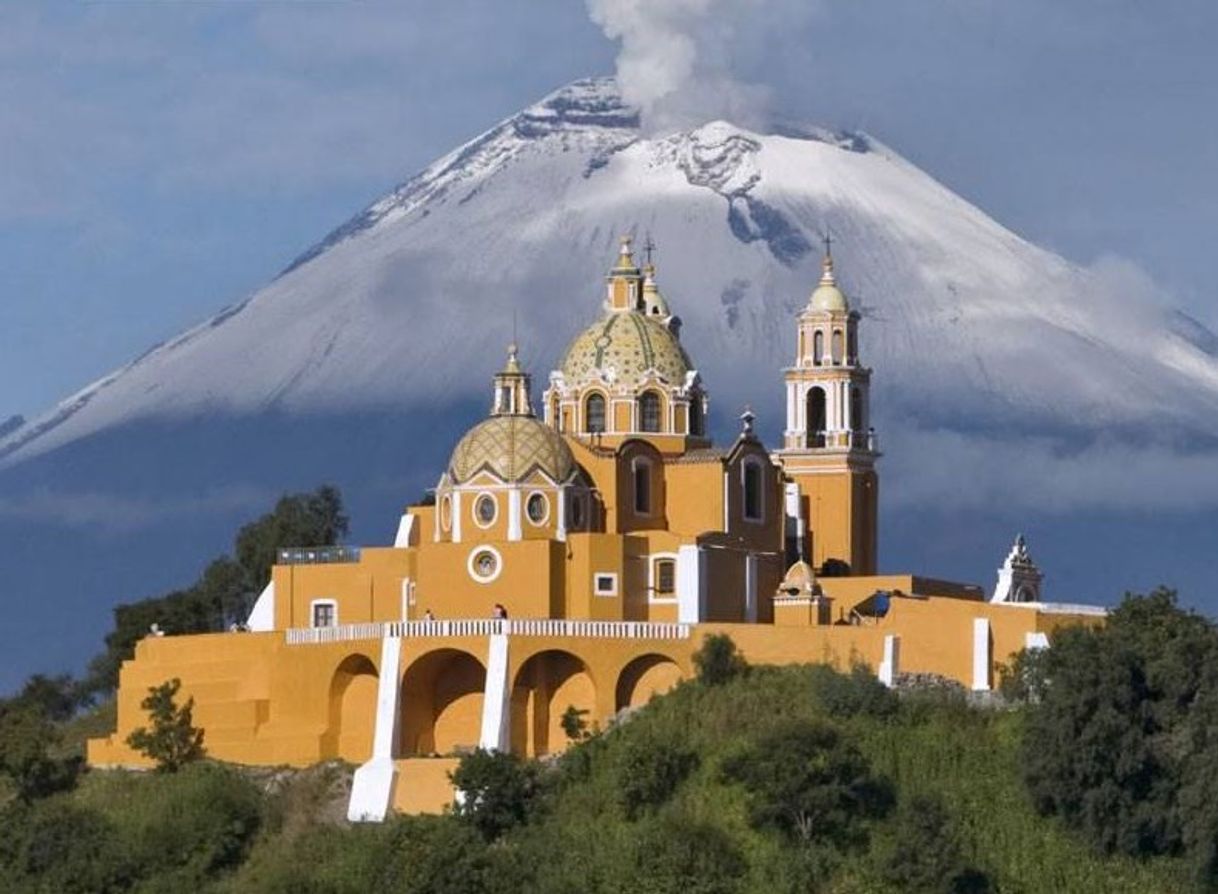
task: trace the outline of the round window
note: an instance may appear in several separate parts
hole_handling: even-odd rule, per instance
[[[480,547],[471,553],[468,560],[468,571],[475,580],[481,583],[489,583],[497,578],[502,568],[501,558],[498,552],[490,547]]]
[[[497,508],[495,498],[488,494],[482,494],[477,499],[474,506],[474,510],[475,518],[479,525],[486,528],[494,522],[497,512]]]
[[[549,511],[549,502],[547,498],[543,493],[535,492],[529,496],[526,505],[526,510],[529,520],[535,525],[540,525],[544,523],[548,517]]]

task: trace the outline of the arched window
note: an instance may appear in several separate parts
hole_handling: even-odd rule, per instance
[[[825,443],[826,405],[826,396],[824,390],[819,387],[813,387],[807,394],[806,416],[807,434],[807,447],[823,447]]]
[[[822,330],[817,330],[814,335],[814,365],[821,365],[823,361],[824,351],[824,336]]]
[[[661,432],[661,402],[660,397],[657,393],[649,391],[641,395],[638,403],[640,431],[647,432]]]
[[[843,335],[841,330],[839,329],[833,331],[832,340],[832,360],[835,365],[841,364],[843,359]]]
[[[744,461],[742,468],[743,505],[743,515],[746,520],[753,521],[762,521],[764,512],[762,489],[762,468],[759,462],[754,459]]]
[[[584,505],[582,496],[578,494],[571,494],[568,504],[568,527],[574,529],[581,529],[584,523]]]
[[[645,460],[635,459],[633,466],[634,511],[637,515],[649,515],[652,510],[651,464]]]
[[[602,395],[594,393],[589,395],[585,403],[585,427],[587,432],[592,433],[605,432],[605,400]]]
[[[689,412],[689,434],[696,436],[700,436],[704,435],[704,417],[702,399],[701,394],[695,394],[690,397]]]
[[[862,395],[858,386],[851,389],[850,400],[850,427],[852,431],[859,432],[865,430],[866,426],[863,417]]]
[[[858,350],[857,329],[853,326],[848,326],[847,345],[848,349],[847,354],[849,364],[857,364],[858,360]]]

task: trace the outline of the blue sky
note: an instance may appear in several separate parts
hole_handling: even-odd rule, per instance
[[[657,0],[641,6],[629,0],[478,2],[31,2],[0,5],[0,420],[12,413],[32,414],[181,329],[257,288],[326,231],[443,152],[568,80],[629,64],[632,51],[682,67],[656,109],[690,115],[777,116],[867,130],[1026,237],[1083,263],[1114,254],[1139,266],[1178,304],[1218,326],[1218,256],[1211,244],[1218,229],[1218,5],[1209,0],[1175,0],[1154,4],[1121,0],[918,0]]]

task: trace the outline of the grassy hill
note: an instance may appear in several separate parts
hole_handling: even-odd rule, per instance
[[[1019,766],[1024,710],[980,710],[950,692],[909,692],[898,699],[863,673],[842,675],[821,667],[755,668],[718,686],[687,682],[614,727],[576,745],[561,759],[540,766],[500,761],[514,807],[486,823],[487,815],[401,818],[379,826],[348,826],[340,819],[350,770],[335,764],[304,771],[247,771],[203,762],[174,775],[90,772],[74,790],[25,806],[11,799],[0,814],[0,890],[16,892],[327,892],[682,892],[899,892],[916,891],[1087,892],[1173,892],[1193,890],[1188,866],[1179,858],[1135,859],[1099,856],[1057,820],[1036,814]],[[812,807],[797,817],[777,809],[758,792],[785,793],[787,767],[807,765],[831,779],[812,792]],[[819,751],[803,752],[810,735],[823,744]]]

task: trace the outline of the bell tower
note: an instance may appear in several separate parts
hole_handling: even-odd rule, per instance
[[[870,422],[870,370],[861,364],[858,346],[859,313],[853,310],[837,283],[830,237],[826,237],[821,279],[797,319],[797,347],[795,364],[783,372],[786,391],[786,420],[783,447],[778,453],[788,479],[798,488],[798,500],[789,500],[799,512],[791,527],[808,533],[811,543],[797,543],[799,554],[810,556],[813,565],[824,573],[874,574],[877,563],[877,522],[878,490],[876,437]]]

